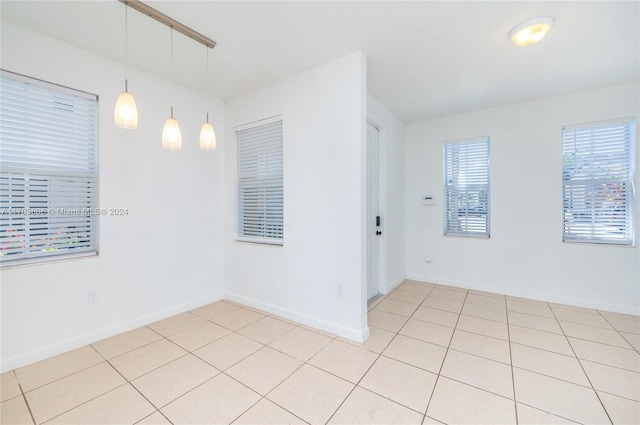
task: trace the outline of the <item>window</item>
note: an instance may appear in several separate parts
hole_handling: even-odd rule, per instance
[[[271,244],[283,244],[283,127],[281,117],[262,121],[257,124],[247,125],[236,129],[238,153],[238,240]]]
[[[634,192],[633,183],[633,149],[635,142],[635,124],[631,118],[609,122],[595,123],[563,127],[562,137],[563,163],[562,183],[563,187],[563,241],[619,244],[631,246],[634,242],[633,219]]]
[[[445,194],[444,211],[444,235],[480,236],[485,237],[490,237],[489,220],[489,136],[481,138],[444,143],[444,190]]]
[[[98,206],[97,137],[98,105],[96,96],[11,73],[3,70],[0,79],[0,261],[3,265],[50,260],[64,256],[97,254],[98,219],[95,213]]]

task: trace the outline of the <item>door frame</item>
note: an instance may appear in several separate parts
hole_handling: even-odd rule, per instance
[[[381,229],[382,233],[378,238],[378,265],[377,269],[378,279],[378,294],[386,294],[388,291],[388,285],[386,273],[387,247],[386,228],[385,224],[386,216],[386,204],[387,200],[386,191],[387,186],[386,175],[387,168],[386,163],[386,152],[385,133],[384,126],[380,120],[368,113],[366,123],[371,125],[378,130],[378,212],[381,217],[382,223]],[[368,295],[366,290],[364,296],[366,304]]]

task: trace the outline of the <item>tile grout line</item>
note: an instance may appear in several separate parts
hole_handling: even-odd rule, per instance
[[[256,342],[260,343],[264,346],[221,371],[221,373],[239,383],[260,396],[260,399],[250,406],[229,423],[231,424],[239,419],[243,415],[246,413],[257,404],[264,399],[272,403],[299,419],[306,423],[306,421],[294,413],[267,397],[271,393],[295,373],[304,366],[308,364],[307,362],[335,340],[337,340],[337,336],[321,348],[306,361],[301,360],[281,351],[269,346],[268,344],[263,344],[257,340]],[[265,394],[263,395],[225,372],[265,347],[267,347],[291,358],[302,362],[302,364],[300,365]],[[291,332],[296,328],[301,327],[298,324],[277,339]],[[309,366],[315,367],[314,366],[309,364]],[[245,335],[239,334],[237,334],[243,336]]]
[[[510,365],[512,380],[512,386],[515,416],[516,424],[519,424],[518,412],[516,391],[514,370],[512,349],[512,345],[510,333],[510,329],[509,316],[508,312],[506,312],[508,344],[509,349]],[[505,310],[507,307],[507,302],[505,297]]]
[[[37,423],[33,414],[25,393],[23,389],[15,369],[14,368],[11,372],[13,373],[14,378],[16,381],[20,390],[21,395],[24,401],[33,424],[37,424]],[[4,400],[7,401],[9,400]]]
[[[268,344],[263,344],[259,341],[255,341],[264,346],[257,350],[239,360],[239,361],[220,371],[221,373],[259,395],[261,398],[243,412],[230,423],[232,423],[239,419],[243,415],[254,406],[262,400],[265,399],[286,411],[292,415],[306,423],[306,421],[284,407],[267,397],[272,392],[300,369],[307,364],[312,367],[316,367],[307,363],[327,346],[338,339],[335,335],[327,344],[322,347],[307,360],[305,361],[294,357],[287,353],[281,351],[269,346]],[[267,347],[275,351],[291,358],[302,362],[302,364],[295,369],[275,386],[263,395],[230,375],[226,373],[226,371],[265,347]],[[298,324],[288,331],[278,337],[277,339],[291,332],[302,325]],[[248,338],[254,341],[253,339],[238,333],[238,335]],[[316,332],[318,335],[327,336]],[[237,333],[237,330],[232,332]],[[310,330],[309,330],[309,332],[315,332]],[[206,362],[203,358],[202,360]]]
[[[563,334],[577,361],[587,380],[591,386],[591,390],[592,389],[608,419],[612,425],[614,424],[613,420],[612,420],[610,415],[594,386],[581,361],[574,349],[560,321],[551,307],[551,305],[548,306],[552,311],[552,313],[558,322],[559,325],[563,332]]]
[[[381,353],[376,353],[377,355],[376,359],[373,361],[369,367],[351,390],[325,423],[325,424],[331,421],[331,420],[346,401],[349,397],[355,390],[356,388],[360,388],[366,391],[369,391],[375,394],[391,401],[399,405],[414,411],[416,411],[394,400],[389,399],[386,397],[380,395],[375,392],[368,389],[360,386],[360,383],[371,369],[383,355],[384,348]],[[410,316],[400,329],[394,335],[385,348],[386,349],[393,341],[398,336],[400,331],[404,328],[408,322],[408,319],[412,316]],[[386,294],[383,300],[382,298],[378,304],[379,305],[385,299],[386,299],[389,294]],[[414,310],[413,315],[417,309],[421,304],[417,305]],[[424,414],[422,414],[423,417],[422,422],[424,421],[424,417],[426,414],[426,409]],[[395,288],[391,293],[395,292],[399,288]],[[429,294],[433,291],[434,287],[430,289]],[[416,295],[422,295],[421,293]],[[370,312],[367,312],[367,316],[368,314]],[[401,302],[403,301],[398,301]],[[406,303],[409,304],[411,303]],[[392,314],[394,313],[389,313]],[[343,379],[345,378],[340,378]],[[434,386],[435,388],[435,383]]]
[[[119,388],[124,385],[128,384],[139,394],[159,413],[171,424],[174,423],[166,417],[163,412],[161,412],[159,407],[158,407],[152,402],[126,377],[107,359],[93,347],[92,347],[104,360],[109,366],[125,380],[125,384],[124,384],[115,388]],[[178,357],[177,359],[171,360],[174,361],[185,356],[189,354],[188,353],[183,356]],[[169,363],[167,363],[152,370],[156,370]],[[107,394],[109,391],[101,395]],[[147,375],[144,374],[140,376]],[[140,378],[137,377],[133,379]],[[145,419],[141,418],[140,420]],[[147,372],[150,373],[151,371]],[[78,406],[74,407],[77,408]]]
[[[436,376],[436,380],[435,382],[429,398],[425,412],[425,416],[426,416],[432,401],[438,382],[440,378],[443,367],[446,360],[447,355],[449,351],[451,343],[455,335],[460,317],[462,314],[462,310],[464,306],[464,301],[463,302],[460,311],[458,314],[458,318],[456,321],[456,325],[452,334],[447,348],[438,372]],[[468,289],[465,293],[464,300],[466,300],[468,293]]]
[[[617,332],[620,337],[624,339],[631,348],[639,354],[640,354],[640,350],[638,349],[630,343],[614,325],[609,322],[608,318],[604,315],[598,310],[596,310],[603,319]],[[640,329],[640,323],[639,321],[638,326]],[[621,348],[623,347],[618,347]]]

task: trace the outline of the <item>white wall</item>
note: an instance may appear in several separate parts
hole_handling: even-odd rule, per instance
[[[405,265],[404,250],[405,246],[404,211],[404,156],[403,123],[387,108],[372,95],[368,93],[367,100],[367,119],[379,129],[379,187],[380,195],[379,200],[382,225],[382,234],[380,238],[380,293],[386,293],[405,279]]]
[[[639,117],[640,96],[638,82],[489,109],[410,124],[405,127],[406,197],[406,268],[408,278],[609,310],[635,314],[640,314],[640,272],[638,248],[562,243],[561,198],[561,126],[631,116]],[[483,135],[491,135],[491,239],[480,239],[443,236],[442,142]],[[425,194],[435,194],[436,206],[421,206],[419,200]],[[427,263],[423,259],[429,253],[434,261]],[[640,224],[636,213],[636,226]]]
[[[113,108],[117,96],[123,85],[123,66],[2,20],[2,68],[99,95],[100,119],[99,135],[100,203],[101,208],[127,208],[130,214],[125,217],[102,217],[100,224],[100,253],[98,257],[4,269],[1,273],[1,346],[2,370],[11,369],[220,298],[223,294],[224,278],[223,222],[224,106],[222,102],[181,87],[175,87],[175,116],[180,122],[183,135],[183,149],[179,152],[164,151],[161,147],[161,130],[169,111],[169,82],[134,70],[129,70],[129,88],[136,98],[140,117],[140,127],[134,131],[116,128],[113,123]],[[198,148],[199,129],[205,116],[206,103],[218,135],[218,151],[201,153]],[[98,303],[87,304],[87,290],[98,290]]]
[[[288,78],[228,102],[226,112],[226,139],[230,141],[226,151],[227,211],[226,246],[226,297],[310,325],[356,340],[367,338],[365,287],[365,201],[366,73],[365,58],[359,51]],[[280,114],[283,116],[284,181],[284,246],[276,247],[236,242],[236,151],[234,127]],[[337,286],[343,287],[343,298],[337,295]]]

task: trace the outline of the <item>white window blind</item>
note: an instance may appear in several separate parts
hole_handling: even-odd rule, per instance
[[[562,145],[563,149],[563,241],[605,243],[625,245],[632,245],[634,241],[633,220],[634,191],[633,184],[633,149],[635,142],[634,132],[635,128],[633,119],[625,119],[611,122],[597,123],[563,127]]]
[[[444,190],[445,194],[444,213],[444,235],[461,235],[490,237],[489,220],[489,137],[484,138],[444,143]]]
[[[0,262],[4,265],[35,261],[48,260],[52,257],[86,255],[97,252],[98,217],[95,213],[98,205],[97,137],[98,105],[96,96],[11,73],[3,70],[0,79]]]
[[[237,129],[238,163],[238,239],[253,242],[275,244],[282,244],[284,227],[283,222],[283,129],[282,120],[278,119],[258,125]]]

